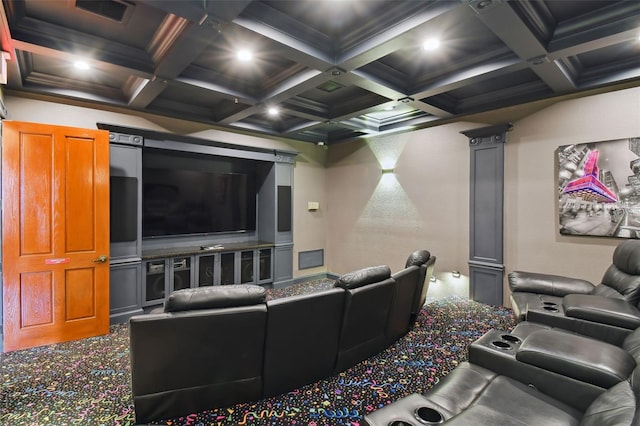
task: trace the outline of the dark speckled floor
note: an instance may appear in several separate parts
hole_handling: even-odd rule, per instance
[[[217,408],[175,419],[167,419],[156,424],[193,426],[252,425],[359,426],[363,415],[413,392],[425,392],[466,358],[466,346],[491,328],[510,329],[513,325],[511,310],[481,304],[458,298],[449,298],[430,302],[423,309],[413,330],[385,351],[333,377],[269,399],[227,407]],[[111,326],[110,335],[8,353],[0,355],[0,425],[56,425],[134,425],[134,414],[130,389],[129,341],[126,325]],[[332,284],[328,279],[270,291],[267,297],[274,298],[320,290]]]

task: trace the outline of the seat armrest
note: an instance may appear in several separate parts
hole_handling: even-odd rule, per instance
[[[633,330],[640,327],[640,310],[626,300],[614,298],[592,295],[571,294],[563,297],[563,306],[566,316],[570,317],[624,328]]]
[[[594,290],[595,286],[590,282],[585,280],[562,276],[521,271],[514,271],[508,274],[509,286],[512,292],[525,292],[552,295],[553,296],[564,296],[568,294],[589,294]]]
[[[539,330],[533,332],[525,338],[516,353],[516,360],[531,365],[607,389],[630,376],[636,365],[635,360],[622,348],[586,337],[578,335],[551,330]]]

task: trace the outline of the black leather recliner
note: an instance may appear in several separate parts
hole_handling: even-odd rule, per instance
[[[266,293],[264,288],[252,285],[206,287],[178,291],[171,294],[165,304],[164,313],[136,316],[131,318],[129,326],[131,359],[132,391],[137,423],[146,423],[152,420],[175,417],[189,413],[210,409],[213,401],[222,406],[259,399],[262,395],[263,379],[263,356],[267,318]]]
[[[584,410],[578,410],[557,399],[552,398],[530,386],[482,367],[464,361],[429,392],[425,395],[413,394],[365,416],[362,424],[368,426],[436,425],[440,424],[465,426],[472,425],[492,426],[497,425],[509,425],[518,426],[529,425],[636,426],[640,424],[640,367],[635,368],[629,378],[615,385],[601,394]]]
[[[614,345],[588,337],[566,331],[528,322],[521,322],[510,332],[494,330],[488,332],[468,346],[468,361],[473,364],[493,371],[534,387],[544,394],[581,411],[585,411],[589,404],[605,390],[628,378],[639,360],[640,328],[632,332],[624,341],[621,346]]]
[[[316,293],[299,295],[267,301],[268,313],[264,366],[264,397],[280,394],[327,377],[331,376],[334,372],[344,313],[345,290],[341,288],[332,288]]]
[[[395,288],[395,282],[391,277],[391,272],[389,266],[381,265],[363,269],[342,275],[335,281],[335,286],[346,290],[345,309],[335,371],[336,373],[352,366],[372,355],[383,350],[388,345],[387,334],[387,322],[394,298]]]
[[[421,276],[420,266],[407,266],[406,268],[391,275],[391,278],[396,282],[393,301],[387,322],[386,337],[387,342],[386,346],[388,346],[406,334],[413,324],[412,317],[412,309],[415,302],[415,298]]]
[[[511,272],[508,277],[511,291],[511,301],[516,319],[537,322],[590,336],[619,345],[629,333],[640,325],[640,310],[637,306],[640,302],[640,240],[626,240],[614,249],[612,265],[606,270],[600,285],[594,285],[588,281],[562,276],[519,271]]]
[[[420,276],[414,298],[414,302],[411,311],[411,322],[414,322],[421,309],[425,303],[430,282],[435,267],[436,257],[432,255],[428,250],[417,250],[409,256],[405,264],[405,268],[412,266],[418,266],[420,269]]]
[[[639,401],[640,393],[640,327],[627,337],[620,347],[558,329],[554,330],[544,326],[522,322],[510,333],[493,329],[469,346],[469,362],[462,363],[425,395],[413,394],[365,416],[363,424],[371,426],[394,426],[447,424],[456,425],[600,425],[640,425]]]
[[[333,288],[314,293],[266,301],[265,288],[253,285],[235,285],[193,288],[176,291],[167,300],[163,309],[144,315],[132,317],[130,323],[132,390],[137,422],[143,423],[157,419],[174,417],[240,402],[246,402],[286,392],[344,370],[386,348],[410,329],[412,308],[421,276],[419,263],[392,274],[388,266],[371,267],[341,275]]]

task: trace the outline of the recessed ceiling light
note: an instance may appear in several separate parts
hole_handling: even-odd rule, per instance
[[[432,51],[438,49],[440,46],[440,40],[436,38],[431,38],[426,40],[423,44],[423,49],[425,50]]]
[[[246,62],[252,60],[253,56],[252,52],[250,50],[246,49],[240,49],[237,54],[237,58],[241,61]]]
[[[270,116],[277,116],[279,113],[279,109],[276,107],[269,107],[267,111]]]
[[[395,109],[397,107],[394,105],[388,105],[384,107],[383,110],[387,111],[391,111]]]
[[[90,67],[89,63],[84,60],[76,60],[74,63],[74,67],[77,69],[82,70],[86,70],[90,69]]]

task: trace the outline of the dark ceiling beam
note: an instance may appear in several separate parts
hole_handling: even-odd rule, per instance
[[[274,130],[254,123],[244,122],[240,122],[235,124],[234,124],[233,128],[234,127],[252,131],[254,131],[266,134],[275,135],[279,135],[279,132],[274,131]]]
[[[341,121],[363,116],[369,114],[379,112],[388,106],[391,107],[396,105],[397,101],[393,100],[383,104],[378,104],[370,107],[357,110],[350,113],[337,116],[332,118],[332,121],[340,122]]]
[[[326,74],[311,70],[294,77],[284,83],[250,107],[223,118],[219,121],[224,124],[229,124],[237,122],[249,117],[254,114],[263,110],[269,106],[277,106],[298,94],[311,89],[322,83],[326,82],[328,78]],[[311,117],[315,120],[323,119],[322,117],[308,114],[303,111],[297,113],[296,108],[289,106],[288,108],[293,115],[307,119]]]
[[[25,18],[20,21],[12,24],[11,34],[13,38],[13,46],[17,49],[24,50],[29,52],[58,58],[67,59],[71,62],[79,55],[83,55],[104,69],[116,69],[144,77],[150,77],[154,71],[154,64],[150,56],[145,49],[134,47],[77,31],[68,29],[62,26],[32,18]]]
[[[406,101],[412,102],[416,99],[411,98],[408,94],[395,90],[380,82],[373,76],[368,75],[357,69],[345,77],[350,83],[372,92],[390,99],[402,102]],[[452,115],[452,113],[430,104],[423,102],[417,102],[413,106],[427,113],[441,117],[448,117]]]
[[[326,124],[323,122],[315,121],[308,121],[310,122],[300,123],[290,127],[283,131],[283,133],[290,134],[294,134],[311,131],[315,129],[323,127]],[[290,111],[286,110],[287,114]]]
[[[622,71],[600,73],[596,76],[585,75],[584,80],[580,81],[581,85],[581,89],[585,90],[591,88],[610,85],[636,79],[640,79],[640,63],[633,69],[626,69]]]
[[[554,51],[550,51],[548,57],[552,60],[578,55],[622,43],[637,40],[638,36],[638,28],[625,30],[599,39],[591,39],[580,42],[578,44],[567,47],[560,48]],[[636,16],[636,20],[640,20],[640,16]]]
[[[25,78],[24,85],[33,88],[39,88],[48,92],[57,93],[65,93],[69,96],[91,98],[95,96],[94,100],[98,100],[105,103],[109,99],[120,105],[124,103],[124,96],[120,89],[97,84],[91,82],[74,80],[72,77],[65,77],[55,76],[35,71],[31,71]],[[74,87],[74,89],[66,89],[70,87]]]
[[[293,97],[281,104],[285,108],[294,111],[299,114],[302,113],[314,118],[311,119],[323,121],[329,118],[329,111],[327,105],[321,102],[314,101],[307,98],[297,97]]]
[[[550,58],[554,58],[580,54],[638,38],[638,25],[640,18],[640,1],[627,1],[625,2],[616,2],[593,13],[582,16],[580,20],[575,20],[559,23],[548,45],[549,54]]]
[[[463,3],[449,2],[435,2],[430,8],[384,30],[349,50],[339,54],[336,60],[336,66],[347,71],[353,70],[368,64],[409,45],[409,43],[436,19],[445,14],[468,13]],[[451,19],[456,19],[454,14]]]
[[[460,3],[443,2],[438,3],[426,10],[382,32],[344,53],[337,59],[337,68],[342,70],[349,71],[339,77],[338,81],[343,81],[348,84],[354,85],[383,97],[396,101],[407,98],[408,94],[401,89],[370,74],[358,69],[404,47],[436,19],[445,14],[454,15],[449,17],[454,20],[456,13],[469,13],[467,8]],[[416,109],[441,117],[450,117],[451,113],[428,103],[411,101]],[[339,122],[361,116],[373,110],[373,108],[364,108],[364,109],[352,112],[347,116],[335,117]]]
[[[154,78],[150,79],[145,79],[137,78],[129,84],[125,93],[128,97],[128,105],[133,108],[140,109],[144,109],[150,104],[163,92],[167,85],[167,80]]]
[[[334,67],[330,56],[293,36],[274,29],[270,22],[290,19],[263,4],[252,5],[250,17],[238,17],[234,23],[279,43],[289,51],[293,49],[294,59],[313,69],[324,71],[310,79],[303,75],[296,76],[265,97],[274,103],[283,102],[309,90],[328,80],[353,84],[378,95],[397,100],[406,97],[405,94],[381,82],[373,82],[370,76],[362,78],[357,72],[345,72],[389,54],[405,44],[408,38],[439,16],[457,7],[464,13],[469,13],[457,3],[446,2],[438,4],[383,32],[355,48],[338,60],[338,66]],[[257,112],[254,106],[226,118],[221,122],[228,124],[244,119]],[[420,102],[419,109],[443,116],[450,116],[450,113],[439,108]],[[291,115],[309,119],[309,113],[295,108],[289,108]],[[362,115],[359,110],[349,115],[348,119]],[[300,24],[290,23],[293,28]],[[322,120],[319,114],[315,119]]]
[[[126,107],[126,102],[123,100],[117,101],[114,93],[110,93],[109,96],[104,96],[97,94],[79,90],[51,87],[47,82],[44,87],[36,76],[34,79],[37,82],[31,83],[28,78],[22,88],[25,92],[29,92],[37,94],[45,94],[51,96],[69,99],[76,101],[86,102],[87,101],[112,106]]]
[[[191,22],[200,23],[207,17],[207,13],[204,7],[205,2],[201,0],[138,0],[139,3],[145,4],[168,13],[176,15],[186,19]]]
[[[453,116],[453,113],[437,107],[424,101],[418,100],[410,97],[406,99],[400,101],[406,104],[417,110],[419,110],[431,115],[435,116],[439,118],[448,118]]]
[[[299,38],[294,36],[279,29],[264,20],[270,18],[276,22],[281,21],[288,21],[290,18],[260,3],[252,5],[251,11],[255,14],[248,17],[240,16],[233,20],[234,24],[258,34],[279,44],[288,57],[293,61],[303,64],[309,68],[324,71],[334,67],[334,60],[328,53],[307,43]],[[254,13],[256,8],[259,8],[265,12],[258,14]]]
[[[547,49],[509,2],[496,0],[489,2],[482,0],[471,0],[469,5],[477,14],[479,19],[517,55],[523,60],[527,62],[533,71],[555,92],[561,94],[576,90],[576,85],[572,78],[558,62],[549,60]]]
[[[225,117],[218,121],[222,124],[230,125],[231,124],[237,125],[243,120],[253,115],[264,111],[265,107],[264,105],[257,103],[231,115]]]
[[[159,7],[163,10],[172,9],[165,19],[149,44],[148,50],[150,51],[155,63],[155,76],[146,83],[139,86],[129,101],[130,105],[137,108],[144,108],[156,99],[163,91],[166,86],[166,81],[179,77],[186,68],[194,61],[220,36],[224,23],[216,18],[211,19],[208,14],[197,22],[188,22],[203,3],[198,1],[196,6],[190,1],[147,1],[151,6]],[[249,2],[244,1],[234,2],[235,8],[223,8],[229,2],[219,1],[221,7],[216,13],[222,13],[225,19],[231,20],[237,16]],[[180,15],[173,14],[175,9]]]
[[[441,68],[438,74],[430,78],[425,82],[415,83],[409,86],[408,92],[416,92],[418,86],[424,86],[435,81],[446,81],[446,77],[471,70],[478,70],[477,72],[482,73],[483,65],[487,65],[487,70],[507,68],[514,64],[523,62],[507,47],[503,46],[496,48],[460,59],[455,62]]]
[[[234,20],[234,24],[252,31],[277,43],[279,52],[282,56],[304,65],[309,68],[307,71],[294,75],[269,93],[264,95],[263,99],[275,104],[282,103],[322,84],[331,79],[335,68],[330,57],[323,52],[308,45],[286,33],[274,29],[271,25],[262,21],[262,19],[269,19],[286,18],[263,4],[256,3],[251,9],[255,15],[258,7],[262,13],[257,13],[259,20],[252,15],[251,18],[239,17]],[[260,111],[265,106],[253,106],[222,119],[220,123],[227,124],[236,123]],[[289,107],[292,115],[304,118],[310,118],[308,112]],[[322,120],[326,117],[312,115],[314,120]]]
[[[350,115],[346,115],[343,117],[337,117],[331,120],[317,121],[311,121],[303,123],[299,123],[286,129],[285,133],[298,135],[304,132],[308,132],[317,129],[321,129],[327,124],[351,130],[362,131],[360,132],[370,133],[373,126],[369,123],[364,124],[364,121],[355,118]],[[297,115],[296,112],[289,109],[285,109],[285,112],[290,115]]]
[[[451,91],[471,84],[475,84],[485,80],[508,74],[528,67],[528,65],[516,58],[511,58],[491,62],[486,64],[478,65],[454,72],[440,79],[431,82],[421,87],[416,88],[415,92],[408,95],[415,99],[422,99]]]
[[[402,48],[407,48],[409,40],[413,39],[435,20],[446,13],[450,13],[457,8],[462,13],[466,13],[463,3],[447,2],[435,2],[432,6],[418,14],[415,15],[404,21],[392,26],[353,48],[339,54],[336,61],[337,66],[347,71],[354,70],[379,59]]]
[[[177,77],[169,83],[173,84],[191,86],[203,91],[207,91],[230,100],[244,104],[251,105],[258,103],[257,99],[242,92],[236,91],[224,86],[196,79],[184,77]]]
[[[304,109],[292,107],[289,102],[283,107],[280,107],[280,110],[288,115],[300,118],[314,122],[323,122],[327,120],[327,114],[310,113]]]
[[[467,114],[484,111],[488,103],[492,102],[495,109],[520,103],[525,103],[529,101],[556,96],[542,81],[535,81],[497,90],[493,90],[490,92],[468,97],[458,102],[457,107],[459,111]],[[547,89],[547,96],[539,95]],[[500,99],[501,101],[495,103],[495,99]]]
[[[466,84],[475,82],[494,77],[500,73],[507,73],[526,66],[506,48],[496,51],[489,52],[484,57],[475,57],[468,60],[469,64],[476,64],[480,61],[484,62],[493,59],[488,65],[470,66],[468,70],[456,73],[456,69],[452,69],[448,72],[443,72],[447,77],[417,88],[413,88],[414,92],[407,92],[395,87],[368,73],[358,69],[342,77],[345,81],[377,94],[397,101],[403,99],[411,103],[416,109],[438,117],[445,118],[452,116],[452,112],[419,100],[460,87]],[[457,66],[465,66],[464,62]]]
[[[438,117],[432,116],[424,116],[421,117],[394,123],[386,124],[381,125],[379,131],[382,133],[388,133],[402,131],[404,130],[418,128],[432,122],[438,122],[442,120]]]
[[[336,121],[336,124],[344,128],[360,132],[371,134],[375,134],[379,132],[379,122],[375,122],[361,119],[362,118],[350,118],[352,119]]]
[[[362,70],[356,70],[340,75],[335,81],[345,85],[355,85],[361,88],[390,100],[397,100],[406,97],[407,95],[401,88],[395,87],[391,84],[376,77]]]
[[[320,85],[330,80],[332,76],[331,71],[322,72],[315,70],[309,70],[297,74],[281,84],[270,92],[265,94],[264,99],[269,99],[270,103],[278,104],[290,98],[299,94],[315,88]]]
[[[214,21],[225,22],[233,20],[236,17],[251,3],[251,0],[158,0],[137,0],[137,2],[145,4],[166,12],[186,19],[193,23],[202,24],[208,19],[212,24]]]

